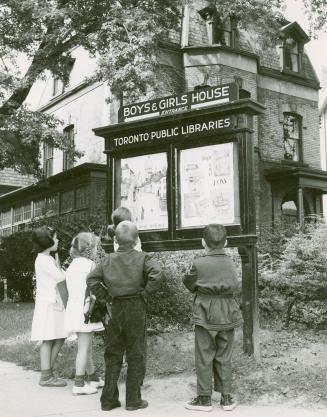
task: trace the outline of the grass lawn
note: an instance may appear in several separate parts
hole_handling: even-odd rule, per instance
[[[285,404],[290,406],[327,408],[327,331],[295,330],[277,330],[265,328],[260,331],[261,360],[257,362],[252,358],[242,354],[242,331],[237,332],[234,352],[233,369],[233,381],[238,401],[244,404],[269,405]],[[175,387],[191,386],[194,392],[195,386],[193,344],[193,332],[178,331],[148,337],[148,348],[147,377],[161,378],[164,384]],[[23,303],[18,304],[0,303],[0,360],[11,361],[30,369],[39,370],[38,345],[29,341],[33,309],[33,304]],[[76,342],[66,342],[61,352],[57,365],[58,373],[68,379],[74,376],[74,360],[76,352]],[[100,335],[95,337],[94,346],[95,362],[99,371],[103,374],[103,339]]]

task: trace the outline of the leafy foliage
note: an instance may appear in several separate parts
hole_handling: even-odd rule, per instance
[[[293,320],[306,324],[313,327],[327,322],[326,309],[324,307],[327,297],[327,254],[325,250],[325,244],[327,237],[327,225],[325,221],[317,219],[314,223],[307,223],[304,229],[300,230],[287,240],[279,262],[272,271],[270,268],[262,269],[260,282],[262,299],[261,304],[263,308],[283,312],[287,325]]]
[[[320,31],[327,31],[327,4],[326,0],[304,0],[304,2],[311,25],[313,33],[317,34]]]
[[[54,124],[60,124],[54,118],[46,117],[38,112],[32,114],[22,106],[34,82],[43,77],[46,70],[50,71],[57,77],[67,84],[72,64],[71,52],[72,48],[79,45],[85,48],[93,56],[101,56],[99,68],[95,78],[109,81],[112,91],[118,95],[123,91],[131,92],[133,96],[144,93],[149,84],[156,85],[158,40],[165,38],[168,30],[177,27],[179,12],[179,2],[175,0],[168,0],[164,2],[157,0],[122,0],[113,2],[109,0],[49,0],[3,0],[0,9],[0,99],[2,103],[0,107],[0,129],[2,142],[6,144],[0,154],[0,167],[19,167],[20,171],[40,175],[37,144],[48,142],[65,150],[64,138],[53,131]],[[26,56],[30,64],[26,73],[22,76],[16,63],[19,54]],[[29,155],[28,162],[21,165],[22,158],[14,156],[21,153]],[[38,121],[37,135],[32,135]],[[13,133],[19,133],[17,138],[13,138]],[[24,135],[30,126],[30,134]],[[23,151],[17,153],[17,147]],[[23,131],[22,126],[27,126]]]
[[[164,83],[166,91],[175,92],[176,85],[170,81],[177,78],[179,86],[183,81],[182,74],[172,68],[168,69],[160,64],[160,42],[169,40],[169,33],[180,30],[180,18],[183,1],[174,0],[120,0],[115,2],[108,0],[23,0],[3,0],[0,9],[0,96],[1,103],[0,110],[1,141],[6,144],[0,154],[0,167],[6,166],[39,175],[37,144],[47,141],[52,141],[54,145],[64,149],[65,143],[53,129],[55,122],[53,118],[45,118],[36,111],[33,116],[22,106],[33,84],[48,71],[67,83],[72,64],[71,49],[79,45],[86,49],[90,54],[98,59],[98,68],[92,80],[107,81],[116,97],[136,101],[150,91],[157,95]],[[276,0],[268,3],[255,0],[236,0],[232,2],[222,0],[207,2],[214,4],[223,16],[234,15],[239,23],[240,27],[247,28],[254,24],[265,40],[275,39],[280,17],[279,12],[281,2]],[[19,54],[23,54],[29,61],[29,67],[25,74],[21,74],[16,62]],[[23,158],[15,158],[15,154],[29,155],[27,160],[33,162],[20,165]],[[29,127],[32,133],[38,120],[37,135],[25,134]],[[14,140],[9,126],[14,126],[13,132],[19,132],[18,139]],[[197,0],[188,1],[197,8]],[[26,127],[25,131],[21,130],[22,124],[20,118]],[[19,145],[22,152],[14,152]],[[19,108],[21,113],[15,115]]]
[[[32,281],[34,265],[34,259],[32,252],[31,236],[30,232],[18,232],[2,239],[0,249],[1,277],[6,278],[8,287],[8,298],[14,298],[17,294],[22,301],[32,300],[33,288]]]
[[[33,289],[34,263],[36,254],[32,250],[31,230],[15,233],[7,237],[3,237],[0,243],[0,253],[1,277],[7,279],[8,287],[8,297],[25,301],[33,299]],[[37,222],[31,223],[31,229],[44,224],[52,226],[57,232],[60,241],[58,252],[64,268],[68,266],[71,260],[69,254],[72,239],[78,233],[82,231],[92,231],[101,237],[104,229],[104,217],[100,215],[87,215],[83,216],[79,215],[45,218]],[[99,246],[97,254],[97,262],[105,256],[104,250]]]

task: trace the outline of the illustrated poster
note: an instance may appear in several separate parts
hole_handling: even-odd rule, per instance
[[[168,229],[167,199],[166,193],[167,159],[166,152],[157,154],[144,155],[130,158],[121,159],[120,205],[127,207],[132,211],[133,218],[139,230],[160,229]]]
[[[233,143],[228,143],[183,150],[180,154],[180,179],[181,201],[181,227],[188,227],[203,226],[211,223],[232,224],[236,222],[235,210],[234,167]]]

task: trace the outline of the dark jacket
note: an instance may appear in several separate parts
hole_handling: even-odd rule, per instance
[[[148,296],[157,290],[163,278],[163,273],[160,267],[149,255],[144,252],[139,252],[134,249],[125,249],[120,247],[117,252],[107,255],[103,262],[90,272],[87,278],[87,285],[92,291],[99,283],[104,283],[108,290],[109,295],[114,299],[123,296],[141,294],[146,301]]]
[[[207,252],[207,254],[194,260],[190,273],[185,276],[184,280],[184,284],[191,292],[195,293],[195,297],[193,307],[193,315],[194,323],[210,330],[225,330],[237,327],[242,323],[242,315],[238,304],[234,296],[239,290],[239,285],[235,265],[229,256],[225,253],[224,249],[215,249]]]

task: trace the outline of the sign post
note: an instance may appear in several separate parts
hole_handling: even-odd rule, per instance
[[[256,225],[253,162],[252,117],[265,111],[262,105],[250,99],[237,100],[238,94],[236,84],[227,84],[176,96],[172,96],[122,107],[119,113],[121,123],[94,129],[95,134],[104,138],[108,162],[108,196],[107,207],[108,219],[115,208],[122,205],[129,207],[139,229],[143,248],[148,251],[181,250],[201,248],[201,239],[204,225],[213,222],[225,224],[229,247],[237,247],[242,261],[242,288],[244,324],[244,352],[259,357],[258,326],[256,235]]]

